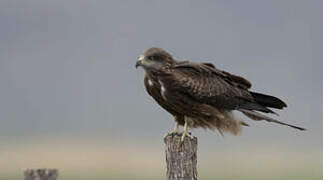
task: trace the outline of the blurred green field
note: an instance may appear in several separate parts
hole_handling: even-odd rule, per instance
[[[0,151],[0,180],[23,180],[22,170],[28,168],[59,168],[59,180],[104,180],[109,179],[118,180],[165,179],[165,165],[164,152],[162,147],[150,145],[137,145],[133,143],[113,144],[105,144],[102,142],[80,141],[63,141],[50,141],[46,142],[30,143],[20,143],[7,145],[3,145]],[[252,155],[246,150],[228,152],[220,151],[215,153],[207,152],[199,152],[198,157],[198,165],[199,179],[246,180],[275,180],[279,179],[288,180],[323,180],[323,157],[321,152],[312,151],[303,153],[288,151],[288,149],[282,149],[278,152],[271,150],[263,150],[253,150]]]

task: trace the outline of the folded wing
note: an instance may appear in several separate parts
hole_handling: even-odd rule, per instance
[[[201,63],[184,62],[180,62],[172,67],[172,76],[174,84],[178,91],[186,94],[197,101],[211,105],[219,108],[232,110],[241,108],[251,110],[258,110],[264,112],[272,112],[271,110],[255,102],[254,98],[252,96],[247,89],[251,87],[251,83],[247,80],[243,78],[217,69],[209,65]]]
[[[181,62],[176,64],[172,68],[172,77],[173,85],[177,90],[199,102],[214,106],[219,109],[228,110],[237,110],[254,120],[263,120],[289,126],[301,130],[306,130],[300,127],[281,122],[256,112],[257,111],[277,114],[268,108],[269,107],[279,109],[288,106],[282,101],[275,97],[249,91],[248,90],[251,86],[250,82],[242,77],[223,71],[217,69],[208,63],[203,63]]]

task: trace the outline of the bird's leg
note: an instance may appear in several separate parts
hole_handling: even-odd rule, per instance
[[[186,135],[187,136],[191,138],[191,139],[195,138],[188,132],[188,126],[187,117],[184,118],[185,122],[183,132],[181,137],[181,141],[184,141]]]
[[[176,120],[175,123],[173,131],[170,132],[165,135],[164,138],[170,135],[176,134],[174,135],[179,134],[179,124]]]
[[[176,120],[175,125],[173,131],[170,133],[174,134],[172,133],[178,134],[179,132],[179,124]]]

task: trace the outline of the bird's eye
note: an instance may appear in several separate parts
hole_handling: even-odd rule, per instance
[[[149,56],[147,57],[149,60],[153,60],[155,58],[153,56]]]
[[[150,55],[152,56],[148,56],[147,59],[153,61],[161,61],[161,57],[157,55]]]

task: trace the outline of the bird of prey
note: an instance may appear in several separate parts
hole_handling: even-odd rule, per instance
[[[187,61],[179,61],[174,59],[173,56],[161,48],[154,47],[148,49],[141,55],[136,63],[136,68],[140,66],[145,70],[145,74],[144,83],[147,91],[161,107],[174,116],[175,122],[175,126],[172,133],[178,133],[179,124],[184,127],[181,139],[184,140],[185,136],[192,137],[188,132],[188,128],[203,128],[213,130],[217,129],[220,133],[227,132],[237,135],[241,132],[242,126],[248,126],[248,124],[235,117],[232,111],[239,111],[251,119],[258,121],[263,120],[284,125],[301,130],[306,130],[303,128],[285,123],[264,115],[264,113],[268,113],[277,114],[269,108],[282,109],[287,106],[285,102],[275,97],[251,91],[251,83],[244,78],[216,68],[212,63],[198,63]]]

